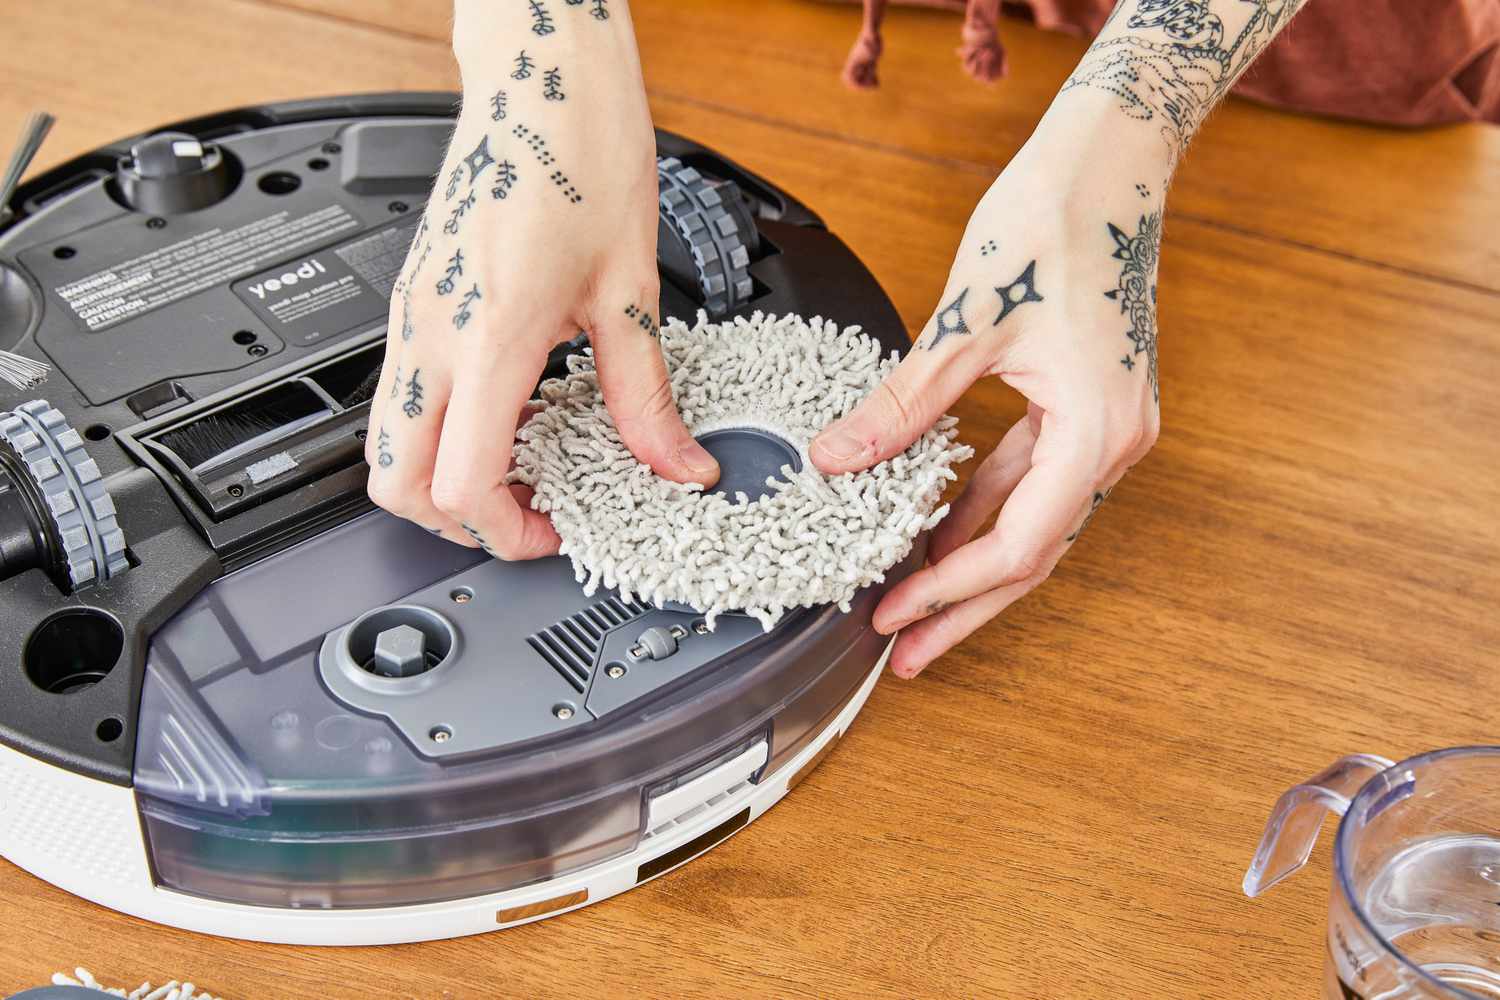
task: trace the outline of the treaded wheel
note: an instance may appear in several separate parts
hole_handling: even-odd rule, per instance
[[[125,537],[118,524],[115,505],[96,463],[88,454],[81,436],[68,424],[64,416],[44,400],[32,400],[12,411],[0,413],[0,438],[10,447],[43,501],[44,511],[64,560],[68,582],[75,591],[106,581],[128,569]]]
[[[749,273],[750,257],[749,241],[754,239],[753,225],[743,211],[736,212],[720,192],[721,186],[706,178],[697,170],[674,157],[658,159],[659,206],[662,225],[670,227],[683,242],[694,266],[698,286],[704,296],[704,307],[711,316],[722,316],[750,299],[754,285]],[[722,182],[722,188],[736,191],[731,182]],[[741,231],[747,224],[752,228],[749,234]]]

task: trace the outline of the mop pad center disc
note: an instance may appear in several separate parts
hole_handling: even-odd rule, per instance
[[[675,399],[687,427],[720,461],[721,479],[712,490],[659,478],[627,449],[604,402],[591,353],[572,356],[569,376],[541,385],[542,408],[518,434],[513,480],[533,487],[533,508],[550,516],[587,594],[602,586],[656,605],[682,604],[704,613],[710,626],[722,612],[745,612],[769,630],[792,608],[834,604],[847,611],[853,596],[907,556],[917,537],[947,513],[937,505],[954,466],[973,452],[956,442],[956,420],[945,416],[900,454],[860,472],[825,477],[806,453],[816,435],[874,391],[897,364],[871,337],[820,318],[754,315],[712,325],[701,312],[694,328],[673,319],[661,329],[661,344]]]
[[[793,472],[800,472],[805,465],[800,450],[778,434],[760,428],[740,426],[697,433],[696,439],[717,461],[722,471],[718,483],[705,495],[716,495],[735,500],[740,493],[753,502],[773,492],[770,480],[785,483],[779,476],[782,466],[790,466]]]

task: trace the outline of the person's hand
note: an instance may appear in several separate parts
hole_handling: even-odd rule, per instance
[[[657,191],[654,137],[632,44],[624,55],[602,42],[612,25],[629,39],[628,21],[620,4],[615,19],[601,26],[581,12],[558,11],[555,31],[540,40],[523,28],[515,43],[490,47],[464,64],[465,98],[448,153],[392,300],[384,370],[372,406],[366,447],[370,495],[378,505],[453,540],[511,560],[553,554],[561,543],[546,517],[529,509],[529,491],[504,485],[518,423],[552,347],[587,330],[595,351],[603,394],[626,446],[661,476],[710,486],[718,479],[717,463],[688,433],[676,408],[658,342]],[[525,49],[524,62],[501,53]]]
[[[932,531],[927,566],[891,589],[877,608],[873,624],[883,635],[902,630],[890,658],[894,673],[909,678],[1045,579],[1115,483],[1155,442],[1158,431],[1155,287],[1163,192],[1159,181],[1149,187],[1115,162],[1104,178],[1071,179],[1036,143],[1023,150],[988,191],[971,218],[937,309],[901,366],[853,412],[824,431],[811,445],[813,463],[828,475],[863,469],[903,451],[978,379],[995,375],[1028,398],[1028,410],[977,469],[947,517]],[[993,529],[975,540],[974,535],[998,507],[1000,512]]]

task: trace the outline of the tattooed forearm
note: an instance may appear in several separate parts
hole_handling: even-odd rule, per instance
[[[1305,0],[1121,0],[1109,22],[1064,85],[1062,93],[1079,86],[1105,91],[1118,96],[1120,110],[1131,118],[1154,123],[1159,129],[1175,164],[1207,114]],[[1224,18],[1237,20],[1244,15],[1244,24],[1228,41]]]
[[[1156,310],[1157,292],[1156,281],[1161,234],[1161,214],[1159,210],[1140,216],[1134,236],[1112,223],[1107,223],[1107,231],[1112,243],[1112,259],[1124,262],[1116,287],[1104,293],[1106,297],[1119,303],[1121,313],[1129,318],[1130,328],[1124,332],[1133,345],[1119,361],[1128,372],[1136,366],[1135,355],[1146,354],[1147,376],[1154,398],[1159,399]]]
[[[566,96],[562,89],[562,79],[559,67],[555,67],[546,71],[544,75],[544,88],[543,95],[546,100],[553,101],[564,101]]]
[[[996,286],[995,290],[1001,297],[1001,310],[991,325],[997,326],[1015,309],[1025,302],[1043,302],[1043,298],[1037,293],[1035,283],[1035,273],[1036,261],[1032,260],[1015,280],[1006,286]]]
[[[640,308],[633,304],[629,304],[624,310],[624,314],[635,321],[639,328],[653,338],[659,338],[660,331],[657,322],[648,310]]]
[[[423,405],[424,391],[420,378],[421,368],[413,369],[413,371],[407,384],[402,410],[406,417],[413,419],[423,414]]]
[[[469,291],[465,293],[453,317],[452,323],[456,329],[463,329],[473,316],[471,308],[473,303],[483,298],[478,287],[475,283]]]
[[[456,249],[454,253],[450,258],[447,265],[445,276],[436,283],[436,290],[439,295],[449,295],[455,290],[454,280],[464,273],[463,263],[464,259],[462,249]]]

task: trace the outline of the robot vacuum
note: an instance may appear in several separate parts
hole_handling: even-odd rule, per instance
[[[17,188],[0,210],[0,380],[0,856],[41,878],[100,905],[183,929],[260,941],[336,945],[406,942],[481,933],[577,909],[671,872],[754,822],[833,750],[876,683],[890,645],[870,624],[880,594],[920,563],[921,549],[851,605],[791,612],[769,632],[748,616],[724,615],[713,630],[691,609],[584,594],[563,558],[509,564],[445,542],[369,504],[362,441],[391,293],[453,126],[454,94],[380,94],[258,106],[179,123],[83,154]],[[769,182],[684,137],[658,132],[662,317],[797,312],[859,325],[890,351],[907,348],[902,322],[870,273],[814,213]],[[553,352],[547,375],[557,375],[582,338]]]

